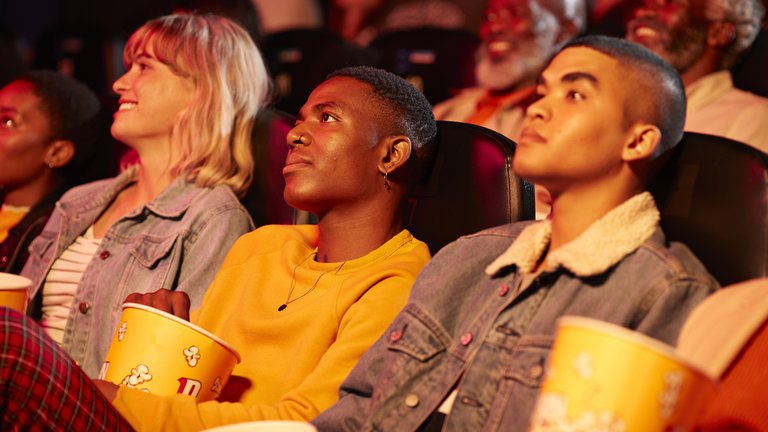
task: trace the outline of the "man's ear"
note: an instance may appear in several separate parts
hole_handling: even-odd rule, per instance
[[[75,146],[73,142],[69,140],[54,140],[48,147],[45,163],[52,168],[58,168],[66,165],[73,159],[75,152]]]
[[[708,27],[707,39],[707,43],[712,46],[723,47],[731,45],[736,40],[736,30],[733,23],[725,21],[717,21],[715,22],[711,22]]]
[[[661,132],[657,126],[648,124],[639,124],[632,127],[629,138],[622,151],[622,158],[626,161],[635,161],[647,159],[651,159],[656,156],[657,150],[660,149]]]
[[[379,165],[379,171],[383,174],[385,173],[390,174],[405,164],[405,163],[410,157],[412,148],[410,139],[406,136],[402,135],[387,137],[385,144],[385,153]]]

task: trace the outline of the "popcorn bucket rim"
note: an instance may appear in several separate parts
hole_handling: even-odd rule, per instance
[[[227,350],[234,354],[238,364],[241,362],[241,357],[236,349],[216,335],[192,323],[174,315],[152,307],[137,303],[127,302],[122,305],[122,311],[128,308],[132,308],[146,311],[171,320],[195,331],[213,340],[222,346]]]
[[[556,324],[558,330],[567,326],[573,326],[596,331],[612,336],[617,337],[623,340],[635,343],[656,353],[667,357],[679,363],[687,368],[694,373],[699,374],[711,380],[716,382],[717,378],[710,375],[702,368],[679,354],[674,347],[651,337],[616,324],[588,317],[568,315],[557,319]]]

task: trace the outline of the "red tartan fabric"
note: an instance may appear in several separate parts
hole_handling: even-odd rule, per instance
[[[130,426],[101,394],[90,379],[81,371],[61,348],[43,332],[39,326],[28,318],[15,311],[0,307],[0,318],[2,325],[0,332],[0,406],[1,430],[48,431],[89,431],[93,430],[130,431]]]

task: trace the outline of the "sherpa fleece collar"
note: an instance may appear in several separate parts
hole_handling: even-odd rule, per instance
[[[634,251],[652,235],[659,221],[660,216],[650,192],[643,192],[631,198],[612,210],[596,221],[575,239],[552,252],[547,258],[547,270],[553,270],[560,265],[580,277],[592,276],[602,273]],[[508,249],[486,268],[485,273],[491,276],[506,266],[515,265],[521,273],[530,273],[534,271],[537,263],[548,246],[551,234],[551,222],[547,220],[527,226]]]

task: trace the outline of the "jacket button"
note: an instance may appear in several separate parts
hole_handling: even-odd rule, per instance
[[[473,338],[473,337],[472,333],[468,332],[463,335],[462,336],[460,340],[461,345],[466,346],[470,344]]]
[[[530,367],[528,373],[529,371],[529,377],[535,379],[540,377],[543,375],[544,369],[542,365],[538,364],[537,364]]]
[[[502,284],[498,289],[498,294],[500,297],[504,297],[509,291],[509,285],[505,284]]]
[[[102,251],[99,256],[101,258],[99,259],[105,260],[110,256],[110,252],[105,250],[106,251]]]
[[[390,333],[389,338],[390,342],[394,343],[400,340],[402,336],[402,332],[398,330],[395,330]]]
[[[86,314],[89,310],[90,309],[90,305],[86,302],[80,302],[78,306],[79,311],[83,314]]]
[[[419,403],[420,401],[417,395],[413,394],[409,394],[405,399],[405,405],[411,408],[415,408]]]

